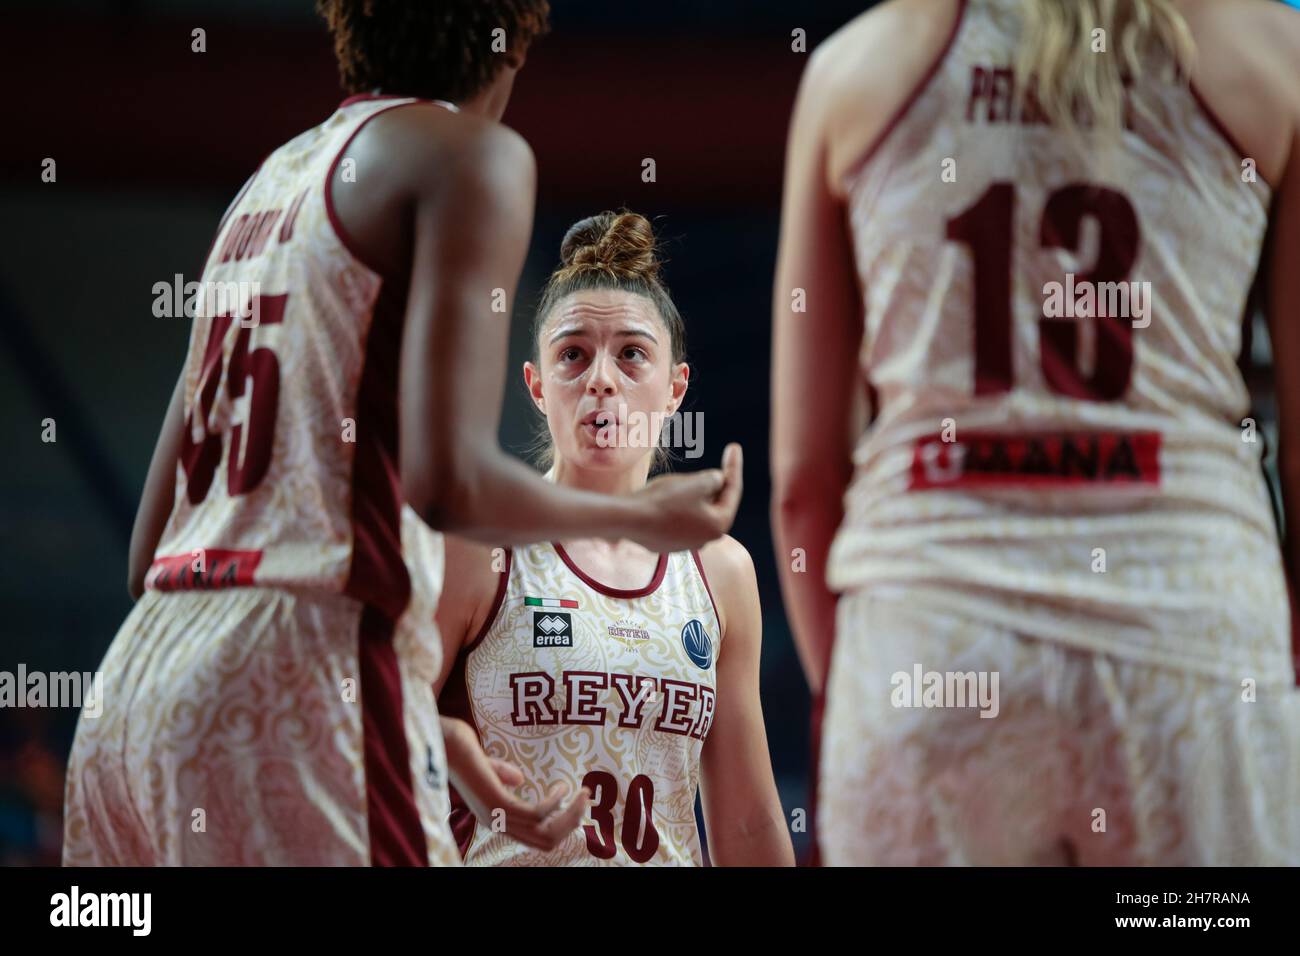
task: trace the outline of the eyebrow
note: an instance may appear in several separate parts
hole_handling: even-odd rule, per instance
[[[652,343],[659,344],[653,333],[647,329],[639,328],[616,331],[615,335],[623,337],[641,337],[649,339]],[[561,339],[571,335],[582,334],[585,330],[582,326],[571,325],[558,329],[552,336],[550,341],[553,344]]]

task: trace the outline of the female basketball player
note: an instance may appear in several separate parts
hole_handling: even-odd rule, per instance
[[[551,852],[515,841],[495,808],[469,793],[452,818],[467,863],[474,865],[701,864],[694,808],[697,786],[701,782],[710,858],[716,864],[792,864],[792,849],[770,767],[759,697],[760,608],[752,561],[743,546],[727,536],[698,550],[658,551],[633,543],[564,536],[563,540],[503,550],[448,537],[446,584],[437,617],[445,652],[440,699],[443,714],[465,719],[459,733],[522,770],[522,793],[540,799],[553,788],[588,791],[590,820]],[[679,410],[688,385],[682,319],[660,279],[651,225],[639,214],[606,212],[579,222],[564,236],[561,267],[551,276],[536,316],[534,360],[524,366],[524,380],[551,436],[550,477],[557,485],[618,495],[639,493],[658,454],[659,425]],[[480,762],[477,777],[491,776]]]
[[[806,548],[809,574],[784,573],[784,589],[811,684],[826,695],[818,833],[830,863],[1300,863],[1300,794],[1287,584],[1238,357],[1251,282],[1262,265],[1276,360],[1289,569],[1300,570],[1300,271],[1300,17],[1260,0],[892,0],[854,21],[814,54],[792,120],[774,310],[773,435],[774,521],[783,554]],[[853,419],[869,395],[876,415],[868,428]]]
[[[131,548],[131,591],[141,598],[106,654],[103,716],[81,720],[67,775],[65,861],[104,864],[275,864],[424,863],[438,856],[446,802],[426,649],[393,633],[411,592],[401,547],[403,502],[435,527],[512,544],[570,534],[630,538],[652,548],[699,546],[727,530],[737,505],[739,456],[731,450],[727,481],[717,471],[654,483],[636,496],[612,496],[546,483],[494,445],[509,324],[491,311],[502,290],[512,297],[527,246],[534,198],[534,165],[525,142],[498,123],[530,40],[545,29],[545,0],[451,0],[402,4],[318,0],[332,31],[348,98],[328,119],[273,152],[241,191],[221,224],[204,268],[204,283],[254,290],[248,300],[200,313],[149,472]],[[497,53],[484,41],[501,27],[511,51]]]

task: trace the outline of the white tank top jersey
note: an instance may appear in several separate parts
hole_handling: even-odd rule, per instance
[[[715,712],[715,666],[721,647],[721,625],[697,552],[661,555],[649,585],[632,591],[607,588],[578,569],[561,545],[546,543],[512,549],[505,558],[494,606],[476,639],[461,654],[438,699],[441,712],[472,722],[487,753],[519,766],[526,780],[518,793],[536,802],[558,781],[574,792],[586,785],[593,795],[587,821],[554,850],[541,853],[477,821],[453,791],[452,824],[467,865],[699,865],[703,863],[695,813],[701,751]]]
[[[274,151],[247,183],[222,220],[202,273],[206,308],[195,318],[185,371],[183,448],[177,470],[175,503],[145,585],[160,590],[256,585],[342,592],[378,609],[395,622],[407,603],[410,587],[401,552],[397,395],[405,284],[386,280],[353,252],[332,207],[329,184],[348,146],[365,123],[383,111],[420,101],[411,98],[359,96],[346,100],[330,118]]]
[[[878,414],[857,443],[843,522],[831,550],[828,581],[836,592],[867,587],[909,595],[1032,636],[1237,680],[1291,681],[1290,614],[1272,501],[1261,468],[1263,440],[1244,426],[1250,399],[1238,364],[1247,304],[1268,223],[1270,187],[1246,174],[1241,153],[1193,88],[1146,78],[1131,90],[1124,132],[1111,149],[1091,148],[1092,165],[1035,107],[1012,96],[1021,11],[1019,0],[967,0],[941,57],[844,183],[865,317],[859,364]],[[1091,282],[1101,318],[1085,318]]]

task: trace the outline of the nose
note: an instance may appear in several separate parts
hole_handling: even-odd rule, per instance
[[[617,390],[617,384],[615,363],[613,357],[602,352],[596,355],[589,370],[589,376],[586,390],[589,395],[600,396],[607,396],[615,394]]]

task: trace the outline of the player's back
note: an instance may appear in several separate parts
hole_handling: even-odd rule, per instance
[[[1262,439],[1248,427],[1249,396],[1237,362],[1243,343],[1242,321],[1267,229],[1271,189],[1194,88],[1148,73],[1128,87],[1121,132],[1110,141],[1089,135],[1084,111],[1078,139],[1051,123],[1035,99],[1016,97],[1023,0],[958,0],[951,24],[941,48],[894,117],[843,169],[842,185],[864,297],[863,373],[876,394],[878,415],[855,449],[856,474],[831,558],[830,581],[835,589],[898,583],[919,597],[929,589],[948,606],[1023,631],[1152,661],[1217,673],[1291,674],[1285,630],[1287,601],[1273,513],[1260,468]]]
[[[406,603],[409,585],[400,550],[401,491],[397,467],[397,390],[405,285],[380,275],[354,254],[332,205],[331,182],[356,180],[347,148],[366,122],[383,111],[414,102],[408,98],[357,96],[345,101],[329,119],[275,150],[247,183],[222,220],[205,265],[200,314],[195,319],[185,371],[185,427],[174,507],[145,586],[161,590],[257,584],[345,592],[397,619]]]

